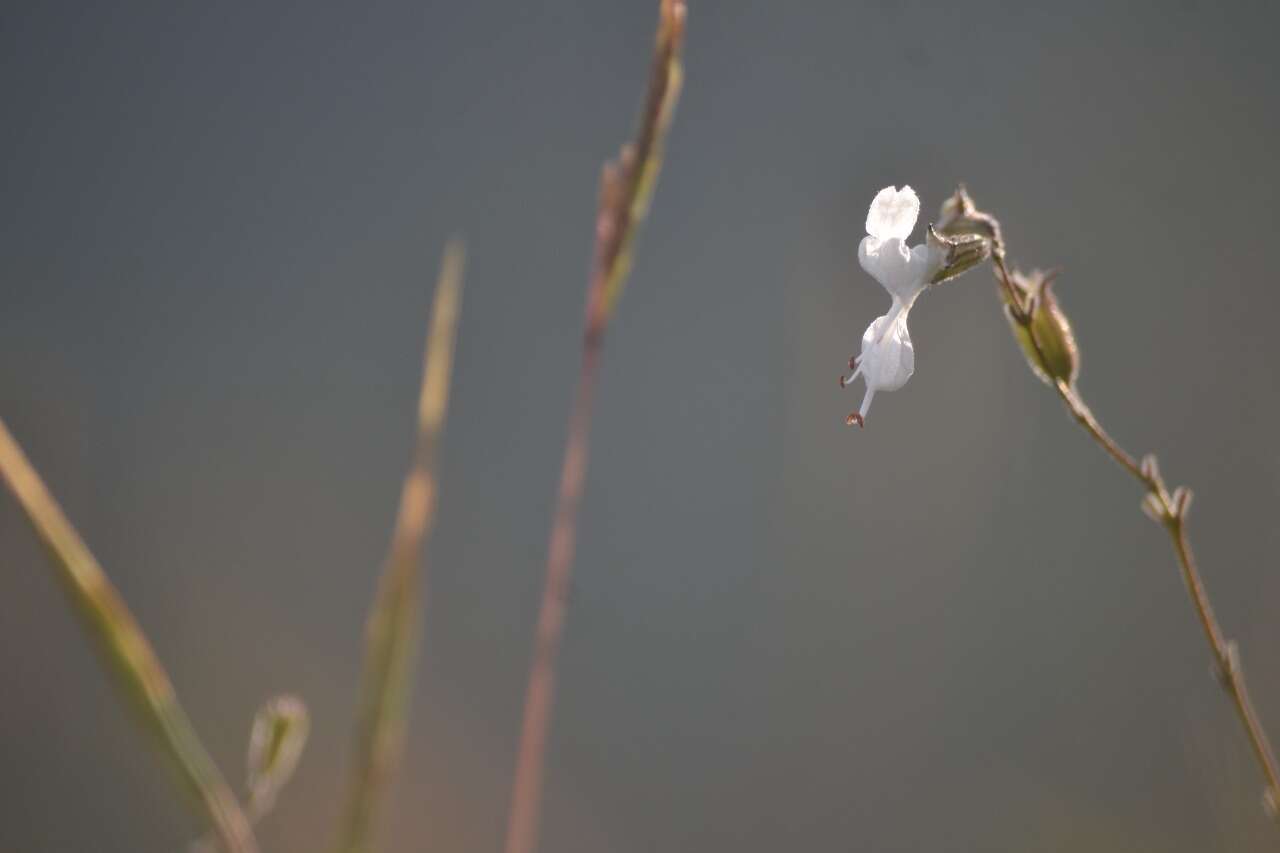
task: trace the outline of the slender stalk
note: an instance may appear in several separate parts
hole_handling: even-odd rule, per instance
[[[1157,469],[1152,467],[1145,470],[1107,434],[1076,390],[1059,381],[1056,388],[1071,414],[1112,458],[1140,482],[1156,502],[1157,517],[1169,534],[1189,596],[1214,658],[1220,679],[1231,698],[1265,778],[1267,803],[1280,804],[1280,771],[1268,738],[1250,699],[1236,644],[1225,637],[1213,609],[1193,554],[1186,527],[1186,512],[1190,491],[1183,491],[1187,498],[1179,499],[1177,491],[1170,495]]]
[[[1280,771],[1269,740],[1251,701],[1236,644],[1226,638],[1218,622],[1196,563],[1186,529],[1191,492],[1184,487],[1169,492],[1152,455],[1140,462],[1122,448],[1104,429],[1073,384],[1057,378],[1052,384],[1071,415],[1100,447],[1122,468],[1138,481],[1147,492],[1143,508],[1168,532],[1192,604],[1212,654],[1220,681],[1233,703],[1264,777],[1266,786],[1264,801],[1273,816],[1280,805]],[[1024,309],[1004,261],[1003,245],[997,253],[993,253],[995,275],[1010,304],[1010,316],[1024,328],[1042,363],[1046,360],[1032,327],[1030,311]]]
[[[176,696],[173,685],[142,630],[118,592],[4,424],[0,420],[0,474],[16,498],[36,534],[46,548],[61,585],[94,642],[120,680],[120,686],[177,769],[184,786],[223,846],[230,853],[256,853],[258,848],[247,817],[197,735]]]
[[[1057,381],[1055,387],[1071,414],[1101,447],[1111,456],[1114,461],[1142,483],[1145,488],[1158,490],[1159,484],[1143,472],[1139,463],[1118,445],[1102,427],[1076,390],[1063,381]]]
[[[367,622],[365,668],[349,795],[339,831],[338,850],[354,853],[371,849],[374,823],[399,762],[412,684],[412,675],[422,608],[422,552],[434,524],[437,491],[436,456],[447,408],[464,264],[462,245],[454,241],[446,249],[435,295],[430,328],[427,337],[417,419],[417,436],[409,469],[403,483],[399,508],[389,552]]]
[[[603,170],[596,226],[596,246],[589,286],[580,370],[572,410],[547,558],[547,566],[521,729],[504,850],[508,853],[532,853],[536,849],[546,750],[553,708],[558,659],[565,623],[580,507],[588,462],[590,431],[599,360],[605,332],[629,273],[634,240],[661,166],[663,146],[681,84],[680,51],[682,47],[686,9],[683,0],[660,0],[660,15],[649,85],[635,142],[624,147],[616,163],[607,163]]]
[[[531,853],[536,847],[542,778],[556,682],[558,657],[567,611],[568,595],[576,537],[577,516],[582,494],[588,457],[590,428],[600,345],[589,340],[584,346],[581,368],[572,410],[550,543],[544,591],[536,631],[534,655],[528,685],[517,759],[505,850],[509,853]]]

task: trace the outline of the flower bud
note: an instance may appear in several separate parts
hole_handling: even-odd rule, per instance
[[[1153,493],[1147,493],[1143,498],[1140,505],[1144,514],[1153,521],[1161,524],[1165,524],[1169,518],[1164,505],[1159,496]]]
[[[1012,330],[1022,349],[1033,372],[1046,383],[1053,384],[1059,380],[1073,386],[1079,371],[1079,352],[1068,319],[1058,304],[1052,289],[1053,275],[1037,271],[1027,274],[1015,271],[1009,275],[1009,281],[1022,303],[1020,307],[1030,319],[1024,323],[1013,306],[1009,304],[1009,296],[1002,288],[1001,295]]]
[[[1180,486],[1175,489],[1172,498],[1175,515],[1180,519],[1185,519],[1190,507],[1192,501],[1193,495],[1192,491],[1186,486]]]
[[[270,700],[256,715],[252,725],[248,754],[248,773],[249,807],[252,816],[261,816],[272,808],[276,796],[292,775],[303,750],[309,731],[309,717],[305,705],[296,697],[285,695]]]
[[[956,237],[962,235],[976,235],[986,238],[990,243],[990,250],[999,257],[1003,257],[1004,247],[1002,234],[999,222],[991,215],[979,210],[962,185],[953,195],[944,202],[941,208],[939,221],[936,226],[938,233],[945,237]]]
[[[940,269],[930,278],[930,284],[938,284],[956,277],[976,266],[989,257],[991,253],[991,242],[986,238],[977,234],[958,234],[953,237],[943,237],[931,225],[928,230],[927,241],[931,250],[938,252],[943,259]]]

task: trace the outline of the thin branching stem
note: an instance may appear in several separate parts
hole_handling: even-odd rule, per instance
[[[13,493],[39,539],[46,548],[61,585],[97,647],[108,661],[126,695],[177,770],[187,790],[227,853],[255,853],[259,849],[245,813],[197,735],[190,720],[179,703],[172,684],[149,641],[119,593],[46,486],[4,423],[0,420],[0,475]]]
[[[1195,559],[1187,532],[1185,506],[1169,493],[1157,470],[1148,472],[1117,444],[1102,427],[1076,390],[1059,381],[1056,388],[1072,415],[1107,453],[1141,483],[1163,511],[1162,524],[1169,534],[1192,604],[1214,657],[1219,678],[1232,700],[1266,780],[1268,803],[1280,804],[1280,773],[1271,745],[1250,698],[1236,645],[1225,637],[1213,609]]]
[[[604,166],[596,224],[595,252],[589,284],[580,368],[570,421],[548,551],[546,570],[520,735],[504,850],[508,853],[533,853],[536,847],[546,751],[554,701],[558,657],[565,624],[579,514],[588,462],[593,403],[603,338],[629,273],[633,245],[661,165],[664,142],[682,81],[680,59],[686,10],[684,0],[660,0],[660,14],[649,84],[635,141],[624,147],[617,161]]]
[[[355,754],[347,802],[340,827],[338,850],[344,853],[361,853],[371,848],[375,820],[400,759],[412,684],[412,675],[422,608],[422,553],[434,523],[437,491],[436,456],[447,409],[462,286],[463,254],[461,243],[453,242],[446,248],[435,296],[425,350],[417,416],[417,434],[410,466],[405,478],[389,552],[366,626],[366,648],[361,703],[355,741]]]
[[[1140,483],[1147,493],[1145,507],[1169,534],[1186,588],[1212,654],[1219,679],[1232,701],[1265,779],[1266,788],[1264,802],[1273,815],[1280,804],[1280,772],[1273,750],[1250,697],[1236,644],[1224,635],[1213,609],[1193,554],[1186,527],[1190,493],[1186,488],[1169,491],[1152,456],[1149,462],[1140,462],[1122,448],[1103,427],[1072,383],[1057,378],[1052,384],[1071,415],[1109,456]],[[1036,338],[1029,311],[1025,310],[1005,264],[1002,244],[993,255],[995,276],[1009,303],[1011,317],[1025,329],[1041,363],[1046,361],[1045,353]]]

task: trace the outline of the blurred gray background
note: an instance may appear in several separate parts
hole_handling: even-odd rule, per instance
[[[868,202],[883,185],[911,183],[930,214],[958,181],[1002,218],[1019,264],[1065,267],[1058,289],[1084,350],[1083,393],[1132,452],[1158,451],[1170,480],[1197,488],[1192,531],[1220,617],[1241,646],[1262,716],[1280,737],[1280,478],[1275,211],[1280,182],[1274,4],[691,1],[685,90],[638,263],[607,345],[545,800],[543,851],[1181,851],[1273,849],[1277,833],[1260,812],[1261,779],[1222,694],[1163,533],[1138,512],[1139,489],[1092,446],[1020,360],[982,270],[926,297],[911,315],[918,373],[901,392],[879,396],[864,432],[842,425],[862,391],[838,391],[836,375],[888,298],[855,262]],[[260,832],[270,851],[324,849],[342,797],[365,617],[407,459],[426,316],[443,241],[464,233],[470,254],[437,534],[429,549],[426,627],[405,766],[384,834],[388,850],[499,850],[553,498],[577,360],[598,166],[629,135],[648,68],[655,0],[418,3],[7,3],[0,17],[0,410],[138,614],[223,770],[239,782],[250,717],[268,696],[290,689],[310,704],[314,734],[297,776]],[[0,849],[174,851],[199,831],[84,640],[13,500],[0,495]]]

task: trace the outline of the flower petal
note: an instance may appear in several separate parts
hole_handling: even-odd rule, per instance
[[[890,391],[900,389],[914,373],[914,352],[907,326],[907,312],[896,305],[889,313],[878,318],[869,326],[863,336],[861,357],[859,365],[868,389]],[[892,326],[885,332],[885,324],[891,322]]]
[[[896,238],[905,240],[913,230],[919,214],[920,202],[915,192],[908,185],[899,190],[890,186],[881,190],[872,201],[866,221],[866,230],[868,234],[881,240]]]

